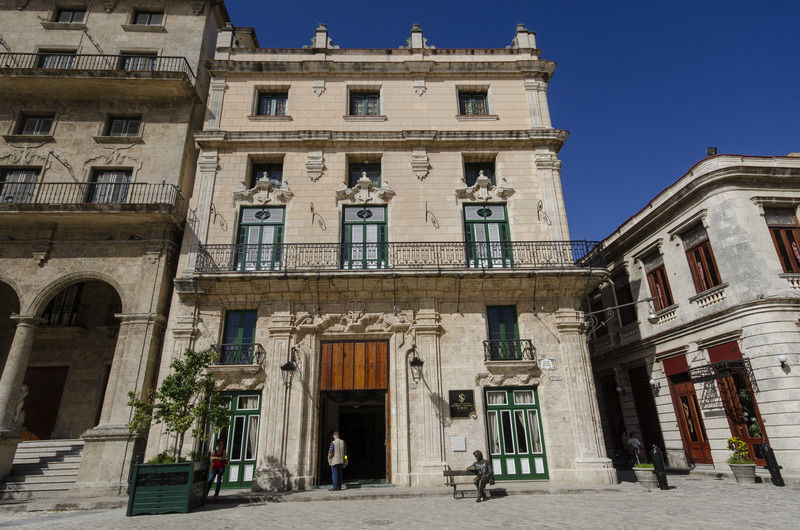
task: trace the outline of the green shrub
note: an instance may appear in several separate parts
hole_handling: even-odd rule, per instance
[[[641,463],[637,463],[634,467],[636,469],[654,469],[654,464],[650,463],[649,463],[639,462]]]
[[[174,455],[169,451],[165,451],[160,453],[145,463],[149,464],[172,464],[176,462]],[[182,457],[179,460],[179,462],[187,462],[186,458]]]

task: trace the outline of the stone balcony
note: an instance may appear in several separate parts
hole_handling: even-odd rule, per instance
[[[67,94],[78,94],[82,97],[93,98],[116,97],[122,91],[129,97],[197,97],[195,89],[196,77],[186,58],[170,56],[94,55],[67,53],[0,53],[0,90],[6,96],[53,97],[63,98]]]

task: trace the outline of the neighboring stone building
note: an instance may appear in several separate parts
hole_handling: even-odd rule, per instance
[[[186,210],[186,198],[191,194],[197,155],[191,132],[201,127],[209,75],[198,73],[200,60],[212,55],[218,28],[230,21],[222,1],[4,1],[0,1],[0,256],[0,462],[0,478],[8,473],[19,439],[81,439],[85,440],[76,493],[124,491],[132,456],[142,438],[128,434],[127,391],[147,391],[154,383]]]
[[[610,483],[617,479],[604,452],[580,305],[586,293],[607,276],[600,254],[591,243],[570,241],[561,189],[559,151],[568,134],[551,126],[546,91],[556,64],[541,59],[532,33],[520,26],[506,49],[437,49],[429,45],[417,25],[400,49],[338,49],[320,24],[309,46],[299,49],[258,49],[252,30],[228,28],[219,34],[216,58],[208,63],[212,76],[205,125],[195,136],[200,152],[189,225],[185,235],[160,368],[161,377],[185,348],[215,347],[220,353],[219,388],[231,397],[232,424],[226,434],[229,461],[225,486],[297,490],[331,481],[326,454],[332,431],[340,430],[351,451],[345,480],[413,486],[440,486],[443,468],[465,468],[477,448],[491,457],[498,480],[543,479],[569,483]],[[148,439],[148,457],[169,447],[169,438],[155,425]]]
[[[620,437],[625,428],[643,439],[648,448],[654,444],[666,449],[671,466],[677,467],[695,466],[729,473],[727,439],[733,435],[747,441],[756,463],[764,465],[759,443],[769,441],[785,474],[800,476],[800,383],[797,376],[800,346],[800,237],[797,214],[800,203],[800,156],[764,157],[718,155],[704,159],[605,239],[604,246],[612,280],[589,297],[591,311],[599,311],[591,345],[593,363],[608,450],[611,454],[620,449]],[[648,305],[634,303],[654,296],[648,320]],[[602,307],[624,306],[607,313]]]

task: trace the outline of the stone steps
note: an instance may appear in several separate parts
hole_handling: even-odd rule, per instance
[[[16,451],[11,472],[0,485],[0,501],[16,501],[50,497],[68,491],[76,481],[83,448],[83,440],[48,440],[46,441],[26,441],[19,444]]]

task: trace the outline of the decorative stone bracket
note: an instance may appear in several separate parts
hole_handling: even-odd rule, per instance
[[[272,182],[266,176],[258,180],[253,188],[244,190],[235,191],[233,194],[234,204],[241,202],[264,204],[286,203],[290,201],[293,196],[293,192],[289,189],[288,182],[284,181],[280,188],[275,187]]]
[[[415,150],[412,154],[411,165],[413,171],[416,177],[420,180],[424,180],[429,172],[429,158],[424,150],[420,151]]]
[[[383,187],[375,187],[372,182],[366,175],[365,171],[362,176],[353,188],[342,187],[336,191],[336,197],[338,201],[350,200],[350,202],[375,203],[384,203],[389,201],[396,194],[387,184]]]
[[[324,160],[322,151],[313,151],[308,153],[306,165],[307,173],[311,181],[316,182],[322,175],[324,168]]]
[[[501,200],[505,200],[514,194],[515,190],[508,186],[496,186],[491,183],[491,179],[483,174],[485,173],[481,170],[477,179],[474,185],[456,189],[456,194],[459,199],[466,199],[476,201]],[[507,179],[501,177],[501,181],[505,184]]]

